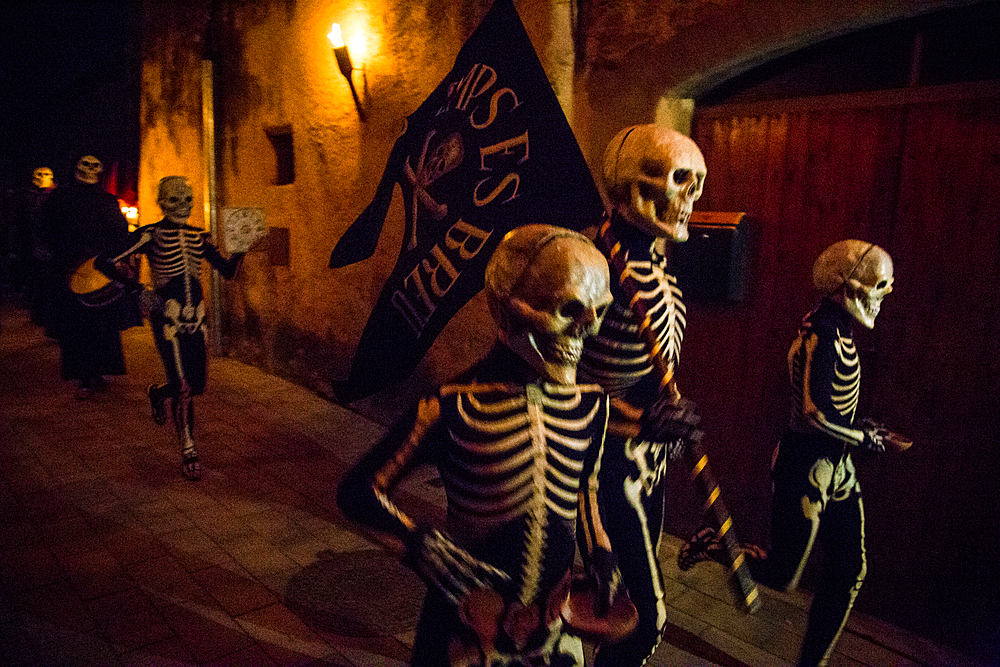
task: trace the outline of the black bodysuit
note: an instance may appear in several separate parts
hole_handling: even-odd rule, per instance
[[[852,337],[853,317],[832,299],[824,298],[818,307],[804,318],[797,337],[789,349],[788,361],[792,398],[790,426],[779,443],[772,471],[773,488],[770,550],[766,561],[749,560],[755,580],[776,589],[795,589],[814,545],[818,540],[823,550],[823,576],[813,598],[799,665],[825,665],[843,628],[866,573],[863,501],[850,451],[862,441],[863,433],[853,427],[860,388],[860,363]]]
[[[624,583],[639,613],[637,629],[623,641],[600,647],[595,664],[608,667],[626,667],[644,664],[658,645],[666,619],[666,606],[658,554],[664,516],[664,483],[668,461],[677,455],[676,443],[655,442],[642,436],[628,437],[610,430],[600,470],[600,507],[613,550],[616,554]],[[627,417],[613,408],[620,405],[627,412],[642,412],[658,399],[660,380],[653,372],[653,366],[621,284],[621,277],[612,276],[611,287],[614,300],[597,335],[586,338],[579,370],[581,381],[599,383],[612,397],[612,421]],[[666,258],[653,249],[654,239],[615,214],[611,221],[611,230],[628,254],[628,275],[640,283],[639,297],[644,301],[657,340],[666,358],[676,368],[686,325],[686,311],[675,278],[666,272]]]
[[[597,385],[558,385],[538,380],[536,373],[506,346],[498,343],[488,356],[463,375],[426,398],[388,436],[348,473],[338,492],[338,503],[347,517],[410,543],[421,530],[389,497],[399,480],[417,464],[430,463],[438,468],[447,494],[447,539],[477,560],[508,574],[509,580],[492,582],[496,597],[492,620],[475,631],[462,621],[465,600],[444,588],[429,587],[419,623],[411,665],[471,665],[496,666],[545,665],[583,667],[581,640],[564,632],[559,612],[567,594],[574,558],[578,517],[584,533],[582,544],[607,543],[596,511],[597,471],[608,416],[606,395]]]

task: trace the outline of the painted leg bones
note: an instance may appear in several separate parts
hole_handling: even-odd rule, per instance
[[[204,302],[200,302],[196,308],[182,308],[176,299],[168,299],[164,307],[160,350],[165,368],[169,369],[168,374],[169,382],[163,389],[151,389],[150,394],[153,403],[155,420],[157,403],[162,404],[164,390],[169,392],[171,400],[171,413],[181,452],[183,477],[192,481],[200,479],[202,470],[194,442],[194,395],[203,392],[205,381],[205,353]]]

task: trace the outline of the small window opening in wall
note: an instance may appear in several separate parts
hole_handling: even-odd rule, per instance
[[[292,131],[290,127],[285,126],[266,130],[274,152],[276,169],[275,184],[280,185],[292,184],[295,179],[295,171],[293,137]]]

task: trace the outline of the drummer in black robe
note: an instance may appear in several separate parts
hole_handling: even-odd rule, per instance
[[[40,211],[40,226],[46,245],[52,252],[51,266],[55,276],[52,313],[48,319],[48,331],[58,342],[61,353],[61,378],[78,382],[75,398],[86,399],[105,386],[107,375],[122,375],[126,372],[121,341],[121,330],[141,323],[141,316],[115,284],[109,284],[96,298],[74,292],[70,285],[73,275],[92,266],[92,259],[109,249],[120,247],[128,235],[128,224],[114,195],[103,190],[98,183],[103,166],[98,158],[88,155],[77,161],[73,182],[53,190]]]

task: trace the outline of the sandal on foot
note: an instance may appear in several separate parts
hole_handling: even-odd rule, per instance
[[[201,476],[202,470],[198,456],[196,454],[195,456],[184,458],[182,464],[182,474],[187,480],[194,481],[200,480]]]
[[[707,526],[699,530],[680,549],[677,560],[679,569],[685,572],[699,562],[707,560],[717,560],[723,550],[720,540],[714,528]]]
[[[166,421],[165,398],[156,391],[158,385],[152,384],[147,388],[147,395],[149,399],[151,407],[151,416],[154,422],[158,425],[163,425]]]

